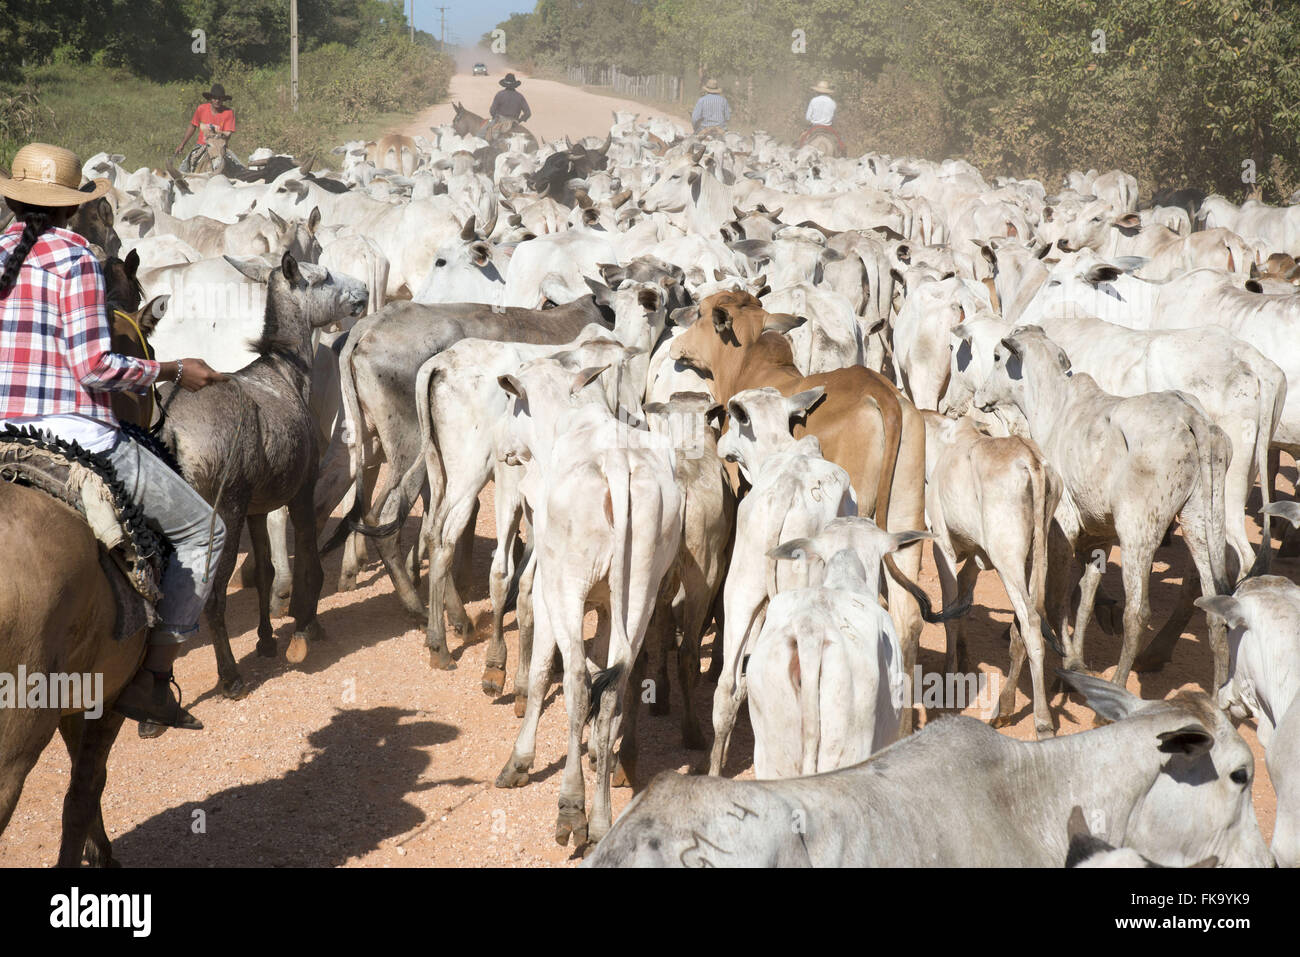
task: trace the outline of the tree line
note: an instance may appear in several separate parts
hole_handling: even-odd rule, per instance
[[[990,173],[1038,177],[1053,188],[1068,169],[1121,167],[1136,174],[1146,194],[1158,186],[1194,185],[1233,196],[1258,195],[1278,202],[1300,186],[1300,4],[1291,0],[815,0],[539,0],[534,11],[503,21],[509,58],[539,70],[562,69],[572,64],[611,64],[632,72],[720,77],[742,122],[791,136],[800,127],[807,86],[823,76],[838,84],[839,125],[857,148],[935,156],[962,155]]]
[[[139,75],[160,82],[207,76],[214,58],[257,66],[280,64],[289,57],[289,4],[284,0],[7,0],[5,13],[0,18],[0,80],[17,80],[24,66],[37,66],[52,62],[82,62],[126,68]],[[353,45],[407,30],[402,0],[299,0],[300,48],[305,52],[332,43]]]

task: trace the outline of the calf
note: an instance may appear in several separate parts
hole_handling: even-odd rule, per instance
[[[927,513],[934,536],[933,552],[946,606],[953,603],[957,595],[972,593],[979,570],[992,567],[998,574],[1016,616],[1012,631],[1012,661],[993,724],[996,728],[1009,724],[1020,674],[1027,653],[1030,661],[1036,736],[1051,736],[1052,723],[1045,692],[1042,629],[1051,629],[1044,605],[1049,533],[1062,490],[1060,478],[1032,443],[1018,436],[992,437],[979,432],[969,418],[953,420],[925,411],[927,435]],[[947,621],[947,672],[966,671],[963,622]]]
[[[618,733],[624,688],[641,647],[661,582],[677,557],[681,535],[683,502],[673,475],[672,459],[662,450],[632,447],[618,435],[621,424],[602,403],[572,404],[569,399],[600,375],[608,365],[581,369],[575,375],[553,358],[524,363],[514,375],[501,376],[500,384],[512,397],[512,437],[518,456],[529,461],[523,485],[534,520],[536,572],[535,638],[530,669],[527,707],[516,744],[496,783],[499,788],[526,785],[534,757],[537,724],[548,684],[551,658],[558,645],[564,664],[564,700],[569,719],[568,753],[559,798],[556,839],[563,846],[572,835],[576,846],[598,842],[611,826],[610,782],[613,743]],[[605,667],[589,679],[581,624],[589,600],[608,609],[608,653]],[[581,757],[582,731],[589,715],[596,715],[590,744],[596,759],[596,786],[589,819],[585,811],[585,788]]]
[[[794,440],[790,428],[822,400],[823,390],[816,388],[785,398],[772,387],[738,392],[726,406],[733,426],[719,442],[718,451],[727,461],[736,462],[752,486],[737,510],[735,547],[723,590],[724,626],[723,665],[713,704],[714,740],[710,758],[710,774],[720,774],[740,704],[746,692],[737,663],[750,635],[762,629],[766,605],[782,588],[806,585],[806,570],[779,565],[767,554],[781,543],[797,536],[813,536],[836,516],[856,514],[849,476],[842,468],[822,458],[819,442],[813,435]]]
[[[1014,405],[1028,421],[1030,435],[1063,479],[1062,501],[1055,517],[1085,569],[1075,632],[1067,642],[1066,667],[1083,668],[1082,643],[1105,562],[1087,558],[1089,549],[1119,540],[1126,597],[1123,647],[1113,681],[1123,688],[1150,617],[1149,582],[1154,553],[1174,517],[1178,517],[1205,596],[1226,593],[1223,479],[1230,447],[1226,436],[1181,392],[1163,392],[1125,399],[1105,393],[1088,374],[1071,374],[1068,356],[1037,327],[1018,327],[995,348],[993,370],[975,394],[975,404],[987,412],[998,405]],[[1227,649],[1222,626],[1211,628],[1210,643],[1214,650],[1216,686],[1226,679]],[[1050,603],[1062,620],[1058,630],[1064,635],[1065,588],[1060,587]],[[1053,576],[1063,586],[1065,576]]]
[[[1254,758],[1225,715],[1202,693],[1180,693],[1166,701],[1145,701],[1101,679],[1075,673],[1062,673],[1100,715],[1114,724],[1042,742],[1015,741],[966,716],[941,720],[858,765],[823,775],[773,781],[740,781],[663,773],[632,801],[584,867],[783,867],[939,866],[944,867],[1062,867],[1070,840],[1062,823],[1076,804],[1084,808],[1100,839],[1168,866],[1187,866],[1213,855],[1225,866],[1268,866],[1271,862],[1250,800]],[[935,780],[943,780],[941,794],[932,789]]]
[[[1275,575],[1244,580],[1232,595],[1198,599],[1197,604],[1226,623],[1231,654],[1230,678],[1218,691],[1219,704],[1237,719],[1255,717],[1270,777],[1277,797],[1277,812],[1271,849],[1279,866],[1300,867],[1300,586]],[[1292,517],[1298,513],[1294,502],[1272,506],[1277,511],[1287,507]]]
[[[905,685],[899,644],[892,622],[878,601],[881,555],[921,536],[920,532],[883,533],[868,518],[839,519],[830,524],[850,525],[867,556],[850,547],[826,553],[843,543],[840,529],[830,529],[815,538],[786,542],[768,554],[774,558],[819,557],[826,567],[820,586],[783,591],[771,600],[763,628],[753,645],[746,671],[749,683],[751,719],[754,727],[754,766],[757,779],[797,776],[825,772],[859,763],[898,738]]]

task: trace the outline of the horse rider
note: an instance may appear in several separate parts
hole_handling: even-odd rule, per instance
[[[709,129],[725,130],[731,116],[731,109],[716,79],[708,78],[703,87],[703,93],[695,105],[692,116],[693,127],[696,133]]]
[[[823,79],[810,89],[815,95],[810,101],[806,111],[805,119],[809,125],[799,140],[798,145],[803,146],[817,133],[828,133],[836,142],[838,155],[843,155],[845,151],[845,144],[833,126],[837,105],[833,98],[834,88],[830,83]]]
[[[832,97],[835,89],[824,79],[812,88],[812,92],[818,94],[811,99],[806,112],[806,121],[812,126],[832,127],[837,106],[836,102]]]
[[[72,151],[36,142],[20,148],[13,161],[11,178],[0,177],[0,190],[15,218],[0,236],[0,425],[30,426],[108,458],[128,495],[170,540],[175,549],[163,572],[157,624],[150,630],[143,665],[116,700],[115,711],[140,722],[140,737],[156,737],[170,727],[203,728],[172,693],[173,664],[184,642],[194,635],[211,586],[202,580],[209,549],[219,557],[226,531],[219,517],[211,527],[213,512],[203,498],[165,463],[122,433],[111,407],[110,393],[117,391],[145,392],[155,381],[171,381],[191,392],[226,378],[198,358],[159,362],[113,353],[102,268],[82,236],[66,228],[78,206],[107,194],[112,185],[104,178],[81,186],[81,162]]]
[[[227,95],[222,84],[214,82],[210,89],[202,94],[206,101],[198,106],[194,111],[189,128],[183,141],[176,149],[173,155],[178,157],[183,151],[196,130],[198,134],[197,144],[180,166],[181,172],[191,172],[195,170],[208,144],[207,137],[210,132],[227,133],[227,143],[237,128],[234,111],[225,103],[232,98]]]
[[[495,129],[509,128],[514,123],[525,123],[531,118],[531,110],[524,96],[517,91],[521,83],[513,73],[508,73],[498,82],[503,89],[496,94],[490,107],[489,122],[485,128],[485,132]]]

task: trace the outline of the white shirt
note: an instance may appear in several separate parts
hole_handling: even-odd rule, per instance
[[[829,95],[821,94],[812,99],[807,109],[806,120],[812,125],[828,126],[832,125],[837,106],[835,101]]]
[[[31,426],[67,441],[74,441],[89,452],[106,452],[112,448],[117,438],[117,431],[87,416],[76,414],[53,414],[44,416],[19,417],[0,421],[0,429],[7,425],[22,427]]]

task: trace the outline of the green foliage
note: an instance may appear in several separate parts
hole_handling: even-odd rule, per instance
[[[1144,193],[1160,185],[1193,184],[1239,198],[1255,191],[1275,201],[1295,188],[1300,147],[1300,11],[1295,0],[1063,0],[540,0],[532,14],[518,14],[504,23],[511,57],[519,62],[561,69],[573,63],[610,63],[629,71],[722,77],[740,122],[788,134],[799,126],[807,83],[822,75],[839,82],[840,130],[857,148],[938,156],[962,154],[990,173],[1036,176],[1053,188],[1070,168],[1123,168],[1137,175]],[[1253,162],[1259,182],[1243,182],[1243,162]],[[792,50],[794,30],[804,31],[806,51]]]
[[[354,135],[375,136],[390,111],[422,108],[445,100],[452,69],[451,60],[425,47],[380,34],[349,49],[333,43],[300,56],[300,109],[293,114],[288,71],[284,66],[256,66],[222,58],[211,59],[216,75],[231,95],[239,126],[231,147],[242,157],[259,145],[301,156],[329,148]],[[128,167],[165,164],[185,134],[190,119],[209,78],[156,83],[121,68],[67,62],[25,69],[23,86],[0,90],[0,164],[7,167],[18,147],[31,140],[53,141],[77,152],[83,159],[103,149],[126,154]],[[361,131],[348,128],[357,123],[367,124]]]

